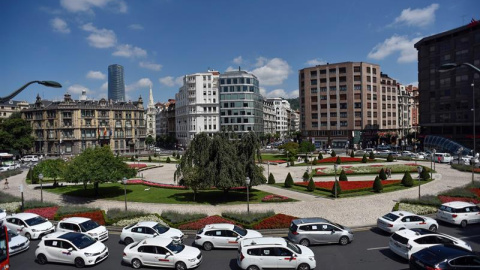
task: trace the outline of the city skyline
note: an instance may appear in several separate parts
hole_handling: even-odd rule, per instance
[[[1,96],[8,94],[30,80],[55,80],[63,85],[63,89],[50,89],[35,84],[14,99],[33,102],[38,93],[44,99],[59,100],[68,91],[76,100],[85,89],[89,99],[107,98],[108,65],[119,64],[124,67],[127,100],[137,100],[140,95],[147,101],[151,84],[155,101],[164,102],[174,97],[181,85],[181,76],[214,69],[222,73],[240,68],[253,73],[259,78],[261,93],[265,98],[280,97],[289,98],[298,97],[298,70],[319,64],[343,62],[367,62],[380,65],[385,73],[405,85],[417,83],[417,51],[412,45],[422,38],[467,24],[477,15],[473,13],[474,1],[462,1],[453,3],[446,1],[409,1],[385,3],[377,0],[359,3],[321,3],[317,1],[307,1],[294,5],[286,1],[276,1],[274,6],[265,1],[244,1],[240,3],[226,3],[219,1],[196,2],[178,1],[146,1],[140,2],[117,0],[54,0],[38,2],[30,1],[2,1],[0,5],[2,17],[0,32],[5,39],[1,44],[3,64]]]

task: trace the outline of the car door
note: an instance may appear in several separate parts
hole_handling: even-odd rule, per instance
[[[20,226],[18,226],[17,222],[17,218],[7,218],[5,224],[6,225],[8,229],[22,235],[21,233]]]
[[[480,208],[477,206],[471,206],[465,208],[465,212],[468,218],[467,220],[469,224],[478,223],[480,223]]]
[[[216,247],[226,247],[226,241],[222,235],[223,231],[224,230],[214,230],[209,232],[212,232],[208,234],[211,234],[211,239],[210,237],[212,244]]]
[[[406,229],[420,228],[416,216],[406,216],[401,219],[402,224],[400,226],[400,228],[408,228]]]
[[[275,254],[275,248],[271,247],[266,247],[261,249],[261,254],[258,259],[259,261],[259,266],[263,269],[277,269],[278,265],[277,260],[279,260]]]
[[[328,243],[334,243],[339,242],[339,240],[342,234],[342,231],[338,228],[330,224],[323,224],[322,227],[322,229],[327,231],[328,233],[324,235],[325,237],[325,242]]]
[[[45,251],[47,259],[50,262],[64,262],[65,260],[66,259],[62,257],[64,257],[67,255],[62,254],[62,249],[61,244],[59,240],[45,240]]]
[[[420,250],[439,244],[439,239],[436,237],[438,236],[426,235],[415,240],[413,241],[419,245],[415,245],[410,249],[409,253],[412,254]]]
[[[132,228],[132,235],[131,235],[135,242],[138,242],[149,237],[149,235],[147,232],[148,227],[140,227],[142,226],[138,227]]]
[[[156,253],[156,248],[155,246],[147,245],[143,245],[145,246],[140,246],[137,250],[139,254],[140,259],[141,259],[143,264],[151,266],[160,266],[160,264],[158,256]]]
[[[61,262],[66,263],[74,263],[74,259],[78,256],[76,256],[77,250],[72,244],[66,241],[59,241],[60,243],[60,247],[61,253],[60,258]]]
[[[157,259],[161,267],[173,268],[175,264],[176,261],[175,260],[174,254],[173,254],[165,248],[160,246],[156,246]]]
[[[315,234],[315,238],[318,240],[315,242],[320,243],[328,243],[332,242],[334,232],[332,232],[332,226],[328,224],[321,223],[321,224],[312,225],[312,231],[316,226]]]
[[[316,233],[318,226],[318,224],[312,224],[314,225],[308,224],[310,225],[303,225],[299,226],[298,230],[296,231],[302,236],[297,239],[304,239],[302,238],[308,239],[311,244],[318,244],[319,242],[318,236]]]
[[[225,236],[226,246],[232,248],[237,248],[238,246],[239,235],[235,232],[231,230],[223,230],[223,233],[221,234],[225,234]]]
[[[277,268],[280,269],[296,269],[297,267],[297,258],[298,257],[294,256],[293,252],[286,248],[280,247],[274,249],[275,251],[275,256],[277,260]]]

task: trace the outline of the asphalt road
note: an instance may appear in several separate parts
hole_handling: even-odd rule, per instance
[[[408,269],[408,262],[392,253],[388,248],[389,235],[375,229],[365,231],[355,232],[355,240],[347,246],[331,245],[324,245],[311,247],[314,252],[317,263],[317,269],[396,269]],[[204,258],[203,263],[196,269],[203,270],[209,270],[213,269],[218,270],[235,270],[239,269],[236,264],[237,250],[214,250],[209,252],[202,251]],[[34,252],[39,240],[35,240],[30,244],[30,249],[11,258],[11,270],[24,269],[74,269],[74,265],[48,264],[43,266],[36,263]],[[122,265],[121,261],[124,245],[120,243],[118,234],[110,234],[110,239],[104,243],[109,247],[110,257],[98,265],[87,268],[103,269],[131,269],[130,265]],[[439,231],[462,239],[468,242],[472,247],[474,251],[480,251],[480,225],[471,225],[465,229],[447,224],[441,223]],[[189,236],[185,243],[190,244],[193,242],[193,237]]]

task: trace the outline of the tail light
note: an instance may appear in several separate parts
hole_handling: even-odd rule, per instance
[[[241,261],[245,258],[243,254],[244,253],[240,253],[240,261]]]
[[[425,265],[425,269],[428,270],[441,270],[441,268],[426,266]]]
[[[196,240],[201,239],[201,238],[202,237],[197,235],[195,238]]]
[[[388,224],[388,227],[393,227],[393,224]]]
[[[123,257],[127,256],[126,253],[123,253]]]
[[[290,232],[294,235],[298,235],[298,233],[299,232],[295,231]]]
[[[457,214],[453,214],[452,217],[452,218],[456,218],[458,215]]]

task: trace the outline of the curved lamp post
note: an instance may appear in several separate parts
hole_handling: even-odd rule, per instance
[[[337,176],[336,174],[338,166],[337,164],[334,164],[334,168],[335,178],[334,186],[335,192],[334,191],[335,195],[335,200],[337,197]]]
[[[125,177],[123,177],[122,182],[124,186],[124,190],[125,202],[125,211],[127,211],[127,197],[126,190],[127,178]]]
[[[61,88],[63,86],[59,83],[54,81],[32,81],[27,83],[20,88],[9,95],[4,97],[0,97],[0,103],[3,103],[9,101],[21,92],[27,87],[31,84],[36,83],[49,87],[57,88]]]
[[[474,83],[472,79],[472,85],[471,83],[472,88],[473,108],[472,107],[473,117],[473,138],[472,169],[472,185],[474,181],[474,169],[475,165],[476,149],[476,133],[475,129],[476,129],[475,108],[475,100]],[[470,63],[465,62],[465,63],[458,64],[454,63],[447,63],[442,65],[438,70],[440,72],[446,72],[458,68],[462,66],[466,66],[474,70],[475,72],[480,73],[480,69],[472,64]]]
[[[249,186],[251,182],[250,178],[248,177],[247,176],[245,180],[247,191],[247,215],[249,215]]]
[[[42,182],[43,183],[42,181],[44,177],[42,173],[41,172],[38,176],[39,180],[40,180],[41,194],[41,203],[43,203],[43,186]]]

